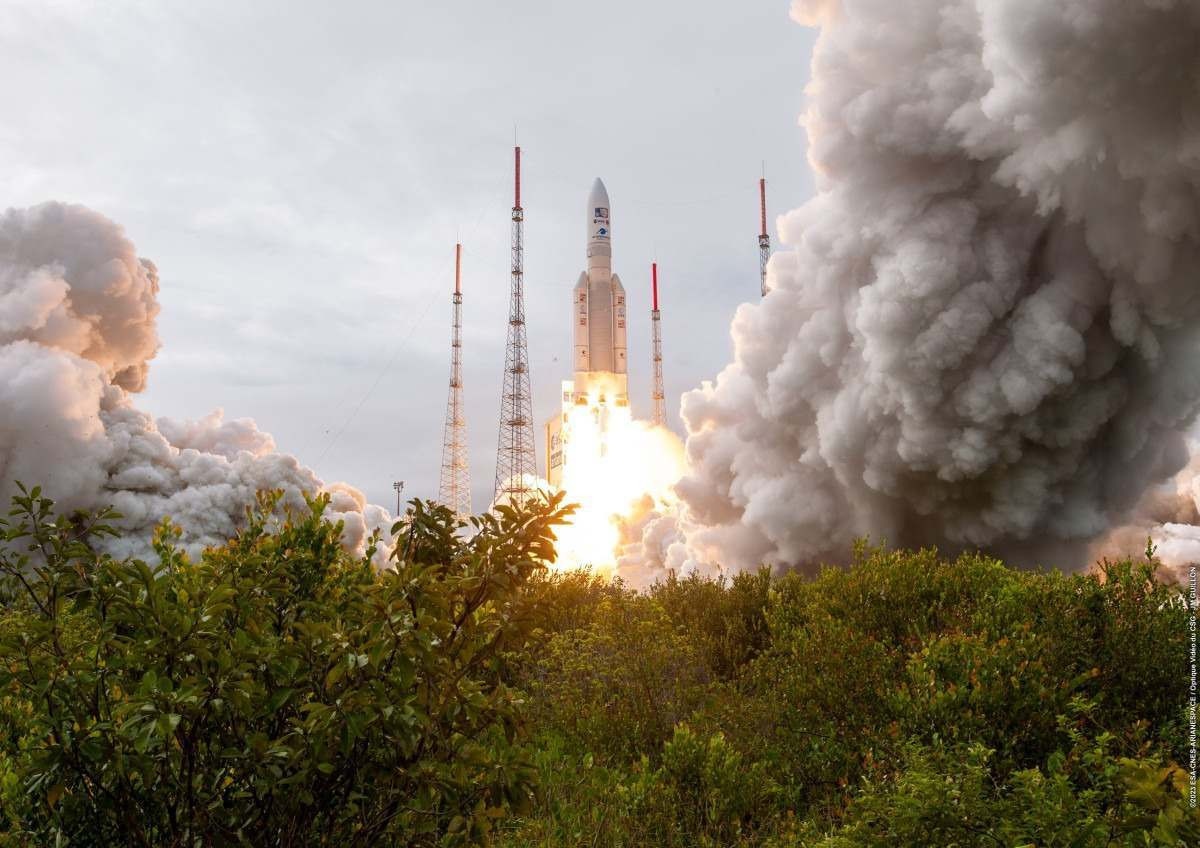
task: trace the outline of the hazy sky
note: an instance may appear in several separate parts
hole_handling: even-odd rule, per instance
[[[454,241],[464,241],[465,379],[475,509],[485,508],[492,487],[507,305],[513,131],[524,149],[528,317],[535,416],[540,423],[556,409],[560,381],[570,377],[570,291],[585,263],[585,201],[593,178],[604,178],[612,201],[614,266],[628,289],[630,386],[635,415],[649,415],[649,264],[657,257],[663,295],[664,367],[671,424],[679,431],[679,393],[715,376],[729,358],[728,322],[739,303],[757,296],[757,177],[765,159],[771,216],[803,203],[813,189],[798,119],[814,33],[789,22],[787,0],[743,2],[352,2],[0,1],[0,206],[25,206],[52,199],[84,203],[117,220],[161,273],[160,351],[139,404],[157,415],[197,418],[220,406],[228,417],[251,417],[327,481],[348,480],[381,504],[392,502],[391,481],[405,478],[411,495],[436,495],[446,388]]]

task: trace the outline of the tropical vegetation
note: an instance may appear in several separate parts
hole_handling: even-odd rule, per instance
[[[169,521],[159,528],[150,562],[103,554],[120,518],[109,512],[63,515],[37,488],[19,493],[0,533],[0,846],[554,846],[821,846],[1200,846],[1200,815],[1189,802],[1189,612],[1183,591],[1166,581],[1153,555],[1101,564],[1090,574],[1016,570],[984,555],[858,547],[850,567],[776,576],[763,571],[717,579],[671,577],[643,592],[581,572],[552,571],[554,531],[572,512],[559,496],[460,522],[444,507],[415,500],[394,529],[387,568],[375,568],[380,539],[361,558],[347,554],[319,496],[299,515],[281,509],[278,494],[264,494],[230,542],[190,558]]]

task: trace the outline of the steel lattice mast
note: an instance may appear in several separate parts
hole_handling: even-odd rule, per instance
[[[508,328],[496,465],[495,494],[497,501],[505,495],[509,501],[522,500],[530,494],[530,483],[537,473],[523,289],[523,210],[520,197],[521,177],[520,171],[521,149],[517,146],[514,155],[514,205],[512,211],[511,280]]]
[[[651,313],[652,333],[653,403],[653,424],[666,427],[665,396],[662,369],[662,353],[661,316],[659,308],[658,291],[657,263],[652,263],[652,309]]]
[[[451,365],[442,454],[439,494],[439,501],[453,511],[457,517],[464,520],[472,514],[469,466],[465,413],[463,404],[462,349],[461,244],[455,244],[455,276],[451,344]]]
[[[765,180],[765,176],[759,180],[760,196],[760,232],[758,238],[760,261],[760,285],[762,297],[767,294],[767,285],[766,280],[767,266],[770,255],[770,238],[767,230]]]

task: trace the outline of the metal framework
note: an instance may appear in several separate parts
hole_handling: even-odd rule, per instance
[[[523,211],[520,194],[521,180],[521,150],[519,146],[514,148],[514,205],[512,211],[511,282],[507,341],[500,416],[495,483],[495,498],[513,502],[523,500],[531,494],[530,481],[537,476],[537,472],[523,288]]]
[[[655,425],[666,427],[665,396],[662,369],[662,354],[661,317],[659,309],[657,263],[652,263],[652,303],[651,320],[652,326],[653,412],[652,420]]]
[[[468,450],[463,399],[462,364],[462,335],[461,244],[455,244],[455,276],[451,344],[451,367],[442,452],[439,494],[439,501],[453,511],[457,517],[464,520],[472,514]]]
[[[760,262],[760,282],[761,296],[765,296],[767,292],[767,285],[766,281],[767,267],[770,255],[770,238],[767,230],[766,215],[766,205],[765,176],[759,180],[760,196],[760,231],[758,239]]]

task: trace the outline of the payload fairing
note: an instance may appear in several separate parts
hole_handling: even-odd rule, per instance
[[[573,292],[574,380],[563,382],[562,413],[551,418],[546,425],[548,480],[555,486],[561,483],[565,440],[569,438],[569,422],[572,411],[581,407],[589,409],[602,431],[609,408],[628,406],[626,294],[618,276],[612,272],[612,236],[608,192],[599,177],[592,185],[587,204],[587,269],[580,275]]]

